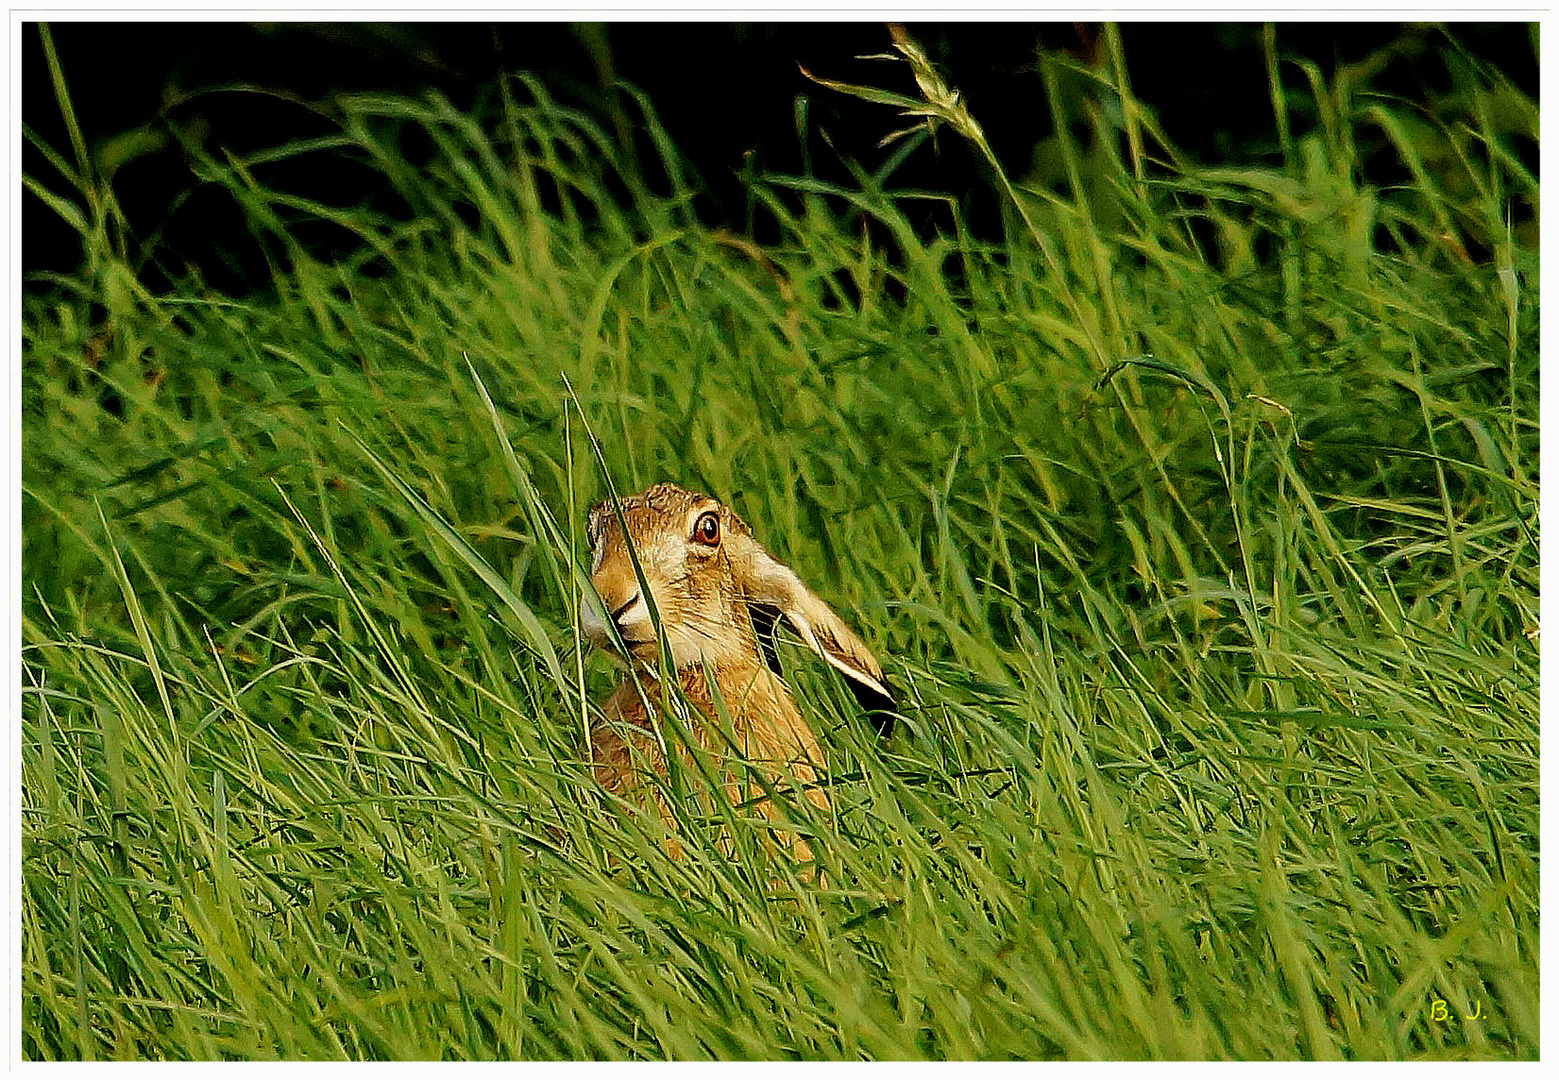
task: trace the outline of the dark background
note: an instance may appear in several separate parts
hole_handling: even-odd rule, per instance
[[[75,113],[100,175],[108,176],[135,238],[156,235],[169,265],[199,265],[210,284],[242,289],[248,282],[244,221],[228,195],[196,182],[180,140],[240,154],[330,132],[329,99],[345,91],[440,92],[462,109],[479,108],[502,72],[533,71],[557,100],[594,115],[607,130],[623,123],[622,97],[608,90],[619,79],[643,90],[704,191],[696,209],[708,225],[743,228],[742,171],[801,173],[849,182],[841,158],[871,166],[888,152],[877,148],[884,135],[904,125],[891,109],[850,98],[807,81],[798,64],[821,77],[914,92],[906,65],[857,59],[890,51],[887,28],[881,23],[614,23],[276,24],[143,22],[50,24]],[[1121,30],[1134,95],[1151,106],[1170,139],[1193,159],[1280,163],[1257,24],[1128,23]],[[1038,141],[1051,131],[1051,112],[1035,61],[1037,48],[1064,50],[1087,64],[1104,44],[1098,25],[1062,23],[909,23],[907,28],[965,99],[1012,176],[1027,174]],[[1277,27],[1279,56],[1313,60],[1327,76],[1392,45],[1391,59],[1369,81],[1371,90],[1430,104],[1452,86],[1446,59],[1459,51],[1442,30],[1394,23],[1308,22]],[[1450,33],[1466,54],[1501,70],[1535,100],[1538,80],[1535,31],[1525,23],[1454,25]],[[35,24],[23,28],[22,113],[26,129],[75,164]],[[80,239],[40,198],[23,199],[23,262],[25,270],[70,273],[83,261]],[[372,180],[349,170],[318,169],[318,156],[302,155],[267,179],[278,185],[336,205],[373,201]],[[894,183],[960,194],[978,185],[978,165],[954,136],[941,137],[933,154],[916,154]],[[26,138],[23,170],[50,190],[79,197]],[[1302,72],[1285,63],[1282,78],[1301,103],[1309,94]],[[797,100],[806,98],[805,137],[798,131]],[[1537,147],[1518,148],[1535,172]]]

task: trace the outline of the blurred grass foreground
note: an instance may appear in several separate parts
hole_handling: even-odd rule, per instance
[[[660,156],[630,158],[610,134],[525,75],[504,80],[469,114],[435,97],[349,96],[324,104],[336,132],[245,157],[190,143],[191,181],[241,206],[269,286],[226,296],[125,228],[108,169],[77,136],[24,183],[80,233],[80,271],[28,280],[23,301],[22,1052],[27,1059],[840,1059],[1169,1058],[1536,1059],[1538,1038],[1538,298],[1536,102],[1436,32],[1451,90],[1411,103],[1370,88],[1387,55],[1326,75],[1266,33],[1271,152],[1210,165],[1186,159],[1133,91],[1117,34],[1091,59],[1039,52],[1051,124],[1032,175],[996,158],[953,84],[901,33],[877,89],[815,73],[815,93],[877,100],[891,151],[844,183],[817,175],[750,175],[748,231],[710,229],[690,209],[696,185],[641,94],[619,98]],[[687,818],[682,858],[668,858],[658,824],[622,816],[592,783],[582,733],[613,672],[582,651],[575,623],[584,509],[607,490],[601,463],[621,490],[671,478],[724,498],[883,655],[902,696],[899,733],[877,742],[836,675],[789,647],[785,669],[828,754],[832,814],[789,807],[827,873],[819,885],[763,850],[761,821]],[[895,170],[957,144],[979,163],[1000,237],[969,228],[961,195],[898,186]],[[331,206],[267,181],[275,162],[370,175],[382,198]],[[60,108],[73,125],[68,63],[44,39]]]

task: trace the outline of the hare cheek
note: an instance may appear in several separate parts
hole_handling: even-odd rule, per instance
[[[697,640],[679,628],[668,626],[666,638],[672,657],[672,666],[679,670],[696,665],[700,662],[702,651]]]

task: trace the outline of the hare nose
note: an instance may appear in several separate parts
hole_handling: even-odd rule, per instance
[[[611,620],[619,626],[619,630],[622,627],[621,618],[640,598],[640,591],[636,589],[630,597],[626,600],[617,608],[610,613]]]
[[[641,589],[635,589],[630,597],[610,613],[609,618],[625,643],[635,644],[654,639],[654,631],[650,627],[649,609]]]

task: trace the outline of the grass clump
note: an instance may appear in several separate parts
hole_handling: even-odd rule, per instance
[[[922,126],[850,187],[809,175],[753,179],[754,242],[695,221],[691,186],[646,102],[631,97],[662,156],[654,176],[629,171],[609,136],[520,77],[469,116],[436,99],[353,97],[336,102],[339,135],[245,159],[191,151],[199,179],[241,203],[273,276],[261,295],[151,289],[87,157],[29,185],[79,224],[86,256],[77,276],[33,281],[24,298],[23,1053],[30,1058],[1536,1058],[1538,1047],[1537,315],[1536,182],[1512,147],[1536,136],[1536,105],[1443,42],[1458,89],[1431,109],[1371,95],[1365,70],[1327,80],[1268,41],[1277,163],[1183,161],[1131,87],[1116,41],[1094,66],[1041,54],[1055,120],[1054,182],[1008,174],[969,113],[906,36],[895,39],[920,93],[871,92],[975,144],[1009,224],[999,241],[973,234],[955,197],[896,188],[893,171],[931,137]],[[652,823],[621,817],[599,794],[582,759],[589,712],[613,676],[582,650],[576,624],[584,508],[605,490],[586,426],[620,490],[673,478],[726,499],[883,654],[903,695],[901,735],[876,743],[835,675],[788,651],[787,673],[829,753],[833,819],[791,806],[827,873],[823,888],[760,856],[763,828],[739,815],[690,830],[675,861]],[[267,184],[267,164],[301,155],[369,170],[398,208],[323,205]],[[1404,181],[1385,188],[1363,181],[1363,154],[1397,155]],[[354,237],[350,258],[321,260],[304,237]],[[929,199],[947,226],[917,229]]]

